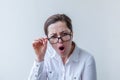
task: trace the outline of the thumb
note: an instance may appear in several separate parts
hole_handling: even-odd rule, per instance
[[[46,50],[47,46],[47,40],[46,38],[43,42],[44,47]]]

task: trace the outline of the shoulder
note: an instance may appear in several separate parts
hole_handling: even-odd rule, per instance
[[[92,54],[85,50],[76,46],[77,49],[78,59],[80,62],[82,61],[86,63],[87,62],[94,62],[94,56]]]

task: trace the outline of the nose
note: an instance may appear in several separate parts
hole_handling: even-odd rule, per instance
[[[62,43],[63,41],[61,37],[58,37],[58,43]]]

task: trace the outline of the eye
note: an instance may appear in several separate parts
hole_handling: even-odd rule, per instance
[[[62,36],[70,35],[67,33],[65,32],[60,35]]]
[[[49,38],[53,39],[58,37],[56,36],[54,36],[54,35]]]

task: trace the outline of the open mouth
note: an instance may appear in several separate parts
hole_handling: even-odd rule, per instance
[[[62,45],[60,48],[59,46],[59,50],[62,50],[60,51],[64,50],[64,48]]]

